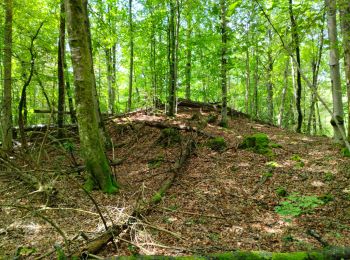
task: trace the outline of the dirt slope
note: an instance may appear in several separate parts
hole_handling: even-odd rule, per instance
[[[206,125],[200,132],[180,131],[183,139],[193,138],[196,143],[196,149],[172,186],[156,207],[142,220],[137,221],[123,235],[123,242],[117,243],[117,249],[110,243],[99,255],[108,256],[133,253],[174,255],[226,251],[234,249],[251,250],[286,251],[306,250],[323,247],[319,240],[307,233],[311,230],[329,244],[339,246],[350,245],[350,160],[341,156],[338,149],[327,137],[311,137],[286,131],[278,128],[257,123],[246,118],[235,118],[230,120],[228,129],[219,128],[215,123]],[[69,240],[76,237],[71,247],[72,252],[84,242],[81,236],[75,237],[82,231],[91,239],[105,230],[92,201],[78,188],[83,182],[85,173],[73,173],[71,168],[72,160],[61,148],[47,146],[38,165],[34,166],[30,162],[35,159],[39,149],[32,149],[32,156],[15,153],[12,159],[21,170],[31,171],[40,176],[57,176],[54,187],[59,191],[48,207],[44,207],[45,199],[20,181],[10,181],[8,171],[3,167],[0,177],[0,205],[16,205],[16,207],[0,207],[0,255],[13,255],[19,245],[36,250],[28,252],[33,258],[51,251],[55,243],[63,243],[63,239],[53,227],[38,215],[17,206],[32,207],[54,222]],[[104,195],[97,191],[91,192],[108,223],[122,223],[133,210],[136,204],[151,197],[157,190],[180,155],[183,145],[179,144],[163,147],[157,144],[161,129],[143,122],[160,122],[182,126],[203,127],[208,114],[194,109],[183,109],[176,119],[168,120],[162,115],[147,115],[141,112],[128,117],[113,119],[107,125],[115,148],[107,153],[111,160],[123,159],[122,164],[114,167],[114,172],[122,186],[120,193],[113,196]],[[274,208],[295,192],[300,197],[311,196],[327,201],[310,211],[308,207],[297,217],[280,216]],[[273,150],[275,156],[271,157],[238,148],[244,137],[258,132],[267,134],[271,141],[282,146]],[[214,151],[206,145],[211,136],[223,136],[228,145],[224,151]],[[74,138],[74,158],[79,164],[78,144]],[[285,197],[277,194],[276,190],[287,192]]]

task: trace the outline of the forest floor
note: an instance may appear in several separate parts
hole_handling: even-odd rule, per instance
[[[159,203],[140,219],[132,223],[124,233],[120,234],[121,240],[116,238],[116,247],[111,242],[99,252],[99,256],[142,254],[163,255],[186,255],[235,250],[297,251],[321,248],[326,243],[335,246],[350,246],[350,159],[342,156],[339,149],[328,137],[311,137],[256,122],[244,117],[230,118],[228,128],[217,127],[217,122],[205,125],[202,121],[210,115],[195,108],[182,108],[176,118],[168,119],[162,114],[135,113],[127,117],[114,118],[107,122],[107,129],[113,141],[114,148],[107,152],[110,160],[119,163],[112,169],[122,188],[117,195],[106,195],[96,190],[91,193],[108,225],[124,223],[139,202],[147,200],[156,192],[182,153],[185,141],[164,148],[157,141],[161,133],[161,128],[146,122],[158,122],[181,126],[201,127],[200,132],[180,131],[182,140],[194,140],[196,148],[180,170],[173,184]],[[61,245],[66,251],[63,236],[72,241],[70,247],[72,251],[84,243],[84,237],[93,238],[106,231],[104,225],[92,201],[81,188],[86,174],[81,167],[77,170],[77,165],[82,165],[77,134],[73,131],[63,145],[58,144],[50,133],[33,134],[30,152],[24,153],[19,149],[1,162],[0,175],[0,256],[9,257],[15,254],[35,259],[46,254],[48,259],[53,256],[54,245]],[[272,142],[281,145],[273,147],[274,156],[260,155],[248,149],[238,149],[244,137],[256,133],[266,133]],[[219,152],[208,148],[209,136],[222,136],[228,146]],[[27,185],[21,173],[35,177],[42,185],[41,189]],[[54,187],[50,197],[41,192],[48,184]],[[283,215],[283,211],[294,215],[290,216]],[[285,205],[278,211],[278,205]]]

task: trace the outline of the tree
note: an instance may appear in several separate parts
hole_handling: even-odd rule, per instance
[[[2,133],[3,138],[3,142],[2,146],[4,150],[12,150],[12,27],[13,9],[13,5],[12,0],[5,0],[5,9],[6,15],[5,20],[4,43],[4,63],[3,61],[4,69],[4,83],[3,106]]]
[[[221,20],[221,79],[222,99],[222,103],[221,120],[220,125],[226,127],[227,125],[227,71],[227,64],[228,60],[227,55],[227,16],[227,10],[226,1],[224,0],[220,0]]]
[[[106,193],[113,193],[118,190],[118,186],[112,175],[108,160],[103,148],[104,146],[99,133],[97,114],[98,108],[94,99],[95,78],[93,68],[91,47],[88,17],[84,5],[84,0],[65,0],[65,5],[67,16],[69,38],[74,76],[75,89],[77,108],[77,115],[80,141],[82,146],[83,156],[87,170],[91,175],[91,181]]]
[[[343,38],[344,60],[346,83],[346,84],[348,103],[348,139],[350,142],[350,2],[346,0],[338,0],[339,2],[340,15],[342,34]]]
[[[175,2],[174,0],[170,0],[170,13],[168,33],[168,50],[169,72],[169,85],[168,108],[167,115],[170,116],[174,116],[175,114],[176,102],[176,32],[175,15],[176,9]]]
[[[291,24],[292,35],[293,47],[295,51],[296,57],[297,65],[300,69],[301,65],[300,46],[300,42],[298,30],[298,26],[294,15],[293,8],[293,0],[289,0],[289,9]],[[303,115],[301,107],[302,89],[301,79],[301,75],[300,70],[297,70],[297,81],[296,102],[296,106],[298,114],[297,126],[296,130],[299,134],[301,131],[303,119]]]
[[[128,105],[128,111],[130,112],[132,104],[132,93],[133,83],[134,63],[134,38],[133,27],[132,8],[132,0],[129,0],[129,19],[130,39],[130,57],[129,76],[129,86]]]
[[[57,119],[58,127],[58,137],[61,138],[63,137],[64,113],[65,111],[65,72],[64,74],[65,67],[64,63],[65,59],[65,16],[64,18],[65,13],[64,4],[63,0],[61,0],[60,7],[60,21],[59,30],[58,53],[58,64],[57,68],[58,78],[58,115]]]
[[[326,0],[327,10],[327,15],[328,35],[330,42],[330,56],[329,61],[331,80],[332,87],[333,107],[333,118],[331,122],[334,132],[334,140],[339,143],[343,143],[344,141],[342,136],[342,132],[345,133],[344,122],[344,115],[342,99],[342,93],[340,72],[339,61],[339,57],[338,42],[337,33],[336,10],[336,2],[332,0]]]

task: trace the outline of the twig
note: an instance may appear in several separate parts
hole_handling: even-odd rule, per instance
[[[331,245],[321,237],[315,230],[309,229],[308,229],[306,233],[314,238],[320,243],[321,243],[323,247],[327,247]]]

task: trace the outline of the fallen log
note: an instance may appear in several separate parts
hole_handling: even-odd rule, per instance
[[[188,257],[180,256],[144,256],[140,255],[136,256],[120,256],[113,258],[107,258],[110,259],[118,259],[122,260],[137,259],[154,259],[158,260],[177,259],[195,259],[199,260],[216,259],[226,259],[239,260],[243,259],[260,260],[286,259],[309,260],[321,260],[319,259],[331,260],[350,259],[350,248],[334,247],[326,248],[322,250],[317,250],[313,251],[282,253],[276,252],[254,251],[249,252],[237,250],[238,251],[227,252],[214,254],[200,255],[196,255]]]
[[[184,151],[182,151],[180,156],[175,165],[171,170],[171,175],[168,177],[166,179],[156,193],[152,196],[150,200],[137,206],[126,221],[121,225],[115,225],[111,226],[108,230],[96,238],[86,244],[83,248],[76,252],[69,257],[79,257],[88,256],[88,254],[95,254],[99,252],[107,243],[111,242],[114,237],[117,237],[128,228],[137,221],[137,219],[141,218],[149,213],[155,205],[159,203],[167,191],[172,185],[176,179],[180,174],[182,168],[190,157],[193,151],[194,147],[194,141],[190,138],[186,143]]]

